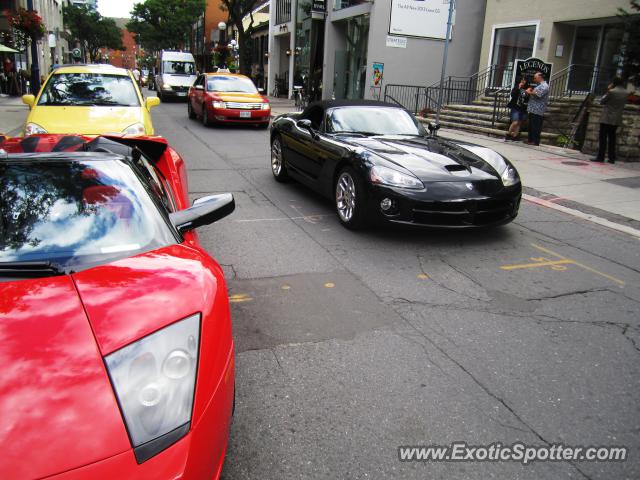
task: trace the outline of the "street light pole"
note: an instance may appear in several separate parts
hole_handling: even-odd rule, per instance
[[[449,8],[447,25],[442,67],[439,91],[437,110],[436,117],[436,125],[440,124],[439,123],[441,110],[443,99],[443,91],[446,72],[446,68],[448,55],[448,49],[450,41],[451,30],[452,26],[452,19],[455,0],[449,0]]]
[[[39,59],[38,56],[37,45],[35,39],[31,35],[31,55],[32,59],[31,72],[31,89],[33,94],[36,95],[39,89],[40,85]],[[29,12],[33,11],[33,0],[27,0],[27,8]]]

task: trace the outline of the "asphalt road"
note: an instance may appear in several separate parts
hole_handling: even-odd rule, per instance
[[[184,156],[189,172],[190,192],[194,198],[216,192],[233,192],[238,208],[229,218],[199,231],[203,244],[225,269],[230,290],[237,355],[237,406],[223,475],[224,479],[492,479],[636,479],[640,477],[640,248],[638,239],[526,202],[516,222],[494,230],[448,232],[392,230],[351,233],[340,226],[330,203],[296,184],[276,184],[269,170],[269,132],[247,127],[207,128],[187,117],[185,103],[167,103],[153,110],[155,128]],[[526,466],[513,462],[399,462],[399,445],[447,445],[456,440],[478,445],[525,443],[537,446],[556,443],[574,446],[628,446],[631,450],[627,462],[537,462]]]

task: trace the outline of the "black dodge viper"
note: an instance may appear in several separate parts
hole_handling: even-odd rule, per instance
[[[340,221],[346,227],[355,229],[379,221],[423,226],[456,228],[500,225],[512,221],[518,213],[522,190],[519,176],[513,165],[498,153],[488,148],[437,136],[437,127],[429,124],[429,131],[406,110],[396,105],[375,101],[322,101],[311,104],[303,112],[280,115],[273,122],[271,128],[271,170],[277,182],[292,178],[315,190],[333,201]]]

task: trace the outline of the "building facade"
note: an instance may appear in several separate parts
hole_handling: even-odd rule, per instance
[[[355,0],[273,0],[269,47],[269,94],[277,81],[280,93],[286,92],[290,97],[292,86],[302,84],[316,98],[383,98],[385,85],[394,84],[426,86],[440,81],[448,7],[448,0],[378,0],[374,2]],[[485,0],[457,0],[449,50],[447,75],[468,76],[477,72],[484,22]]]
[[[630,0],[610,0],[605,2],[600,0],[539,0],[529,7],[518,0],[487,0],[480,58],[480,68],[493,68],[497,70],[492,81],[494,87],[511,83],[511,70],[516,58],[525,59],[529,57],[537,57],[553,65],[552,75],[557,77],[566,72],[567,89],[575,91],[594,91],[600,94],[620,68],[620,50],[624,35],[623,23],[618,15],[620,8],[630,10]]]
[[[140,46],[136,44],[135,38],[135,34],[127,30],[126,25],[130,20],[129,18],[113,18],[117,26],[120,30],[122,34],[122,42],[125,50],[100,49],[100,54],[104,62],[121,68],[132,69],[138,67],[138,59],[144,55],[144,51]]]
[[[53,64],[62,63],[68,61],[68,45],[63,34],[64,30],[63,23],[62,7],[66,4],[66,0],[33,0],[33,8],[42,19],[46,30],[44,37],[36,42],[38,53],[38,62],[40,73],[46,75]],[[14,11],[19,8],[27,9],[27,0],[0,0],[0,43],[11,43],[8,22],[3,12],[7,10]],[[28,69],[32,63],[31,51],[29,46],[19,54],[15,54],[14,60],[17,69]]]
[[[270,7],[270,1],[266,1],[258,6],[249,14],[243,18],[243,29],[250,33],[250,44],[249,46],[251,67],[248,73],[257,87],[263,89],[266,94],[266,90],[268,71],[268,45],[269,37]]]
[[[190,50],[194,56],[198,69],[203,72],[212,71],[213,65],[214,50],[219,43],[225,42],[228,35],[226,24],[228,17],[228,12],[222,11],[220,7],[222,4],[220,0],[207,0],[205,10],[193,27],[192,34],[193,39]],[[220,23],[224,23],[224,29],[219,28]]]

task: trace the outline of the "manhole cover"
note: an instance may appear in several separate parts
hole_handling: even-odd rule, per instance
[[[579,161],[563,161],[562,164],[573,166],[583,166],[588,165],[588,163]]]

